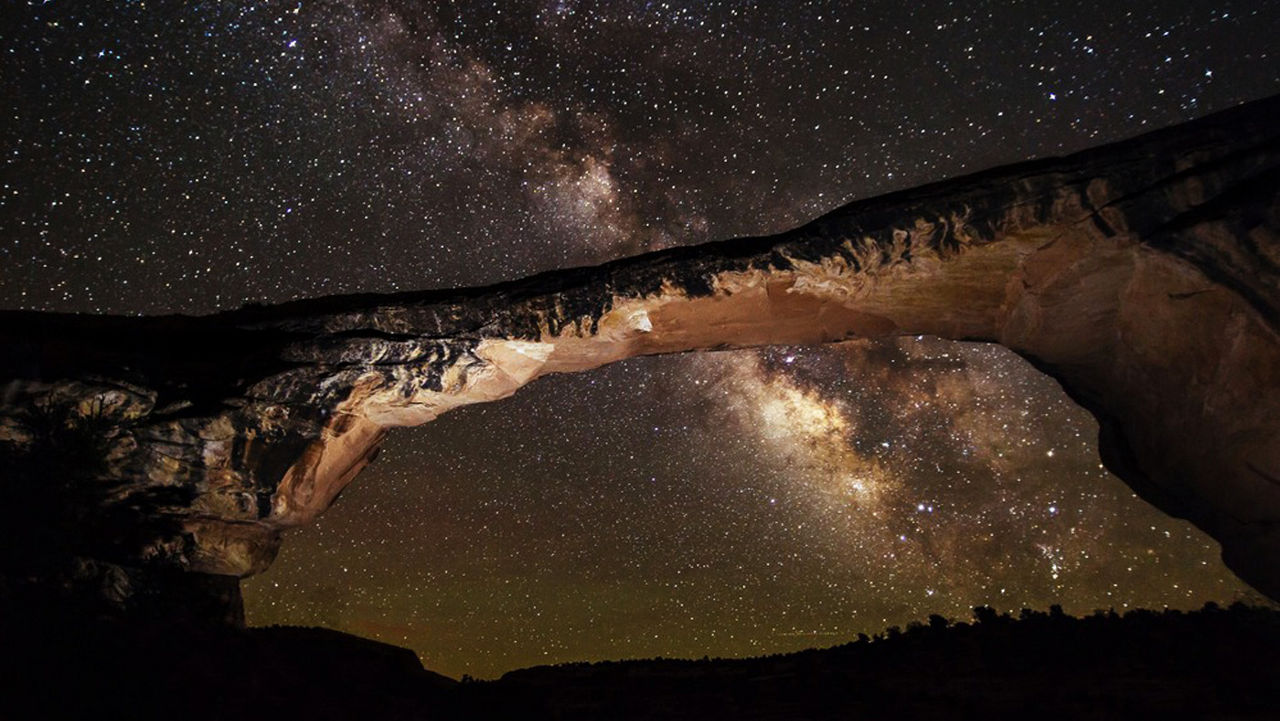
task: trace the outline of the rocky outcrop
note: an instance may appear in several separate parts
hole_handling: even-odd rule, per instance
[[[914,334],[1000,343],[1031,360],[1099,419],[1103,461],[1140,494],[1171,514],[1188,518],[1222,542],[1227,565],[1263,592],[1280,599],[1280,182],[1280,99],[1270,99],[1136,139],[1067,157],[1011,166],[848,205],[791,232],[658,252],[594,267],[553,272],[488,288],[324,298],[200,317],[121,318],[11,312],[0,315],[0,439],[6,455],[5,521],[12,577],[34,546],[52,544],[65,557],[145,574],[162,569],[237,577],[259,572],[272,562],[283,530],[314,520],[371,460],[388,428],[426,423],[454,407],[506,397],[540,375],[586,370],[635,355]]]

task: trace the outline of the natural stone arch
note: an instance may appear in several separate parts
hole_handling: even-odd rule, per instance
[[[1269,100],[1148,136],[1064,158],[1017,165],[852,204],[786,234],[676,249],[479,289],[316,299],[201,318],[99,318],[5,313],[3,439],[18,449],[31,442],[30,410],[53,402],[95,413],[109,442],[99,480],[115,482],[105,508],[161,487],[187,489],[187,502],[154,502],[149,515],[172,520],[171,530],[109,560],[129,566],[242,576],[264,570],[277,550],[281,531],[315,519],[372,458],[388,428],[427,422],[454,407],[505,397],[541,375],[585,370],[637,355],[919,334],[1000,343],[1032,361],[1099,419],[1102,458],[1109,468],[1154,505],[1196,523],[1222,543],[1227,565],[1266,594],[1280,599],[1280,346],[1276,339],[1280,305],[1280,101]]]

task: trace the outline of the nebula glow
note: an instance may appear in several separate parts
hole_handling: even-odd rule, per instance
[[[859,454],[851,442],[863,431],[856,426],[840,400],[824,398],[817,389],[802,387],[782,370],[767,371],[760,356],[752,353],[706,355],[690,362],[695,372],[717,380],[709,382],[708,393],[726,408],[744,437],[757,439],[761,446],[760,460],[790,474],[811,491],[825,497],[823,502],[845,514],[880,516],[882,497],[893,490],[892,479],[877,459]],[[794,362],[796,354],[784,356],[784,363]]]

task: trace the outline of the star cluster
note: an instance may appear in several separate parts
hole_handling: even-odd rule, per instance
[[[10,308],[121,313],[198,313],[307,296],[478,284],[675,245],[783,230],[848,201],[1004,163],[1076,150],[1201,115],[1280,90],[1273,40],[1280,28],[1280,7],[1262,2],[1116,4],[1044,2],[605,2],[294,2],[12,2],[3,9],[0,305]],[[1202,534],[1149,508],[1098,465],[1092,420],[1019,359],[1001,349],[921,340],[633,360],[578,377],[545,378],[506,402],[454,412],[425,427],[392,435],[385,453],[316,527],[294,533],[273,570],[245,584],[251,622],[328,624],[414,647],[434,670],[488,675],[529,663],[603,657],[763,653],[833,642],[936,612],[963,617],[971,605],[1098,607],[1192,605],[1245,593]]]

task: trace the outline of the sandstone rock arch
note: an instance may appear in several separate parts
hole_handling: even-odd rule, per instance
[[[281,531],[315,519],[372,458],[388,428],[425,423],[454,407],[502,398],[541,375],[585,370],[636,355],[777,344],[809,344],[907,333],[1000,343],[1029,359],[1099,419],[1102,459],[1111,470],[1159,508],[1192,521],[1222,542],[1227,565],[1265,594],[1280,596],[1280,102],[1274,98],[1140,138],[1059,159],[1030,162],[854,203],[788,233],[682,248],[477,289],[325,298],[201,317],[117,318],[9,312],[1,315],[0,440],[17,455],[39,440],[31,419],[57,406],[72,427],[92,417],[103,463],[76,487],[110,490],[66,497],[89,526],[121,505],[163,521],[128,548],[76,550],[122,569],[161,569],[239,577],[263,570],[276,554]]]

